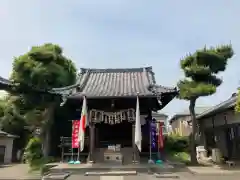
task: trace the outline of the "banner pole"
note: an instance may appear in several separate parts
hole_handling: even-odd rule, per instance
[[[152,119],[149,119],[149,123],[150,121],[149,126],[149,142],[150,140],[149,145],[149,158],[148,163],[150,164],[154,164],[154,161],[152,159]]]
[[[73,153],[74,153],[73,150],[73,136],[71,136],[71,142],[72,140],[71,145],[71,158],[69,162],[67,163],[71,164],[74,164]],[[74,126],[73,122],[75,121],[71,120],[72,124],[72,134],[73,132],[73,127],[74,129],[73,125]]]
[[[79,142],[77,154],[77,160],[73,163],[76,164],[80,164],[81,163],[80,160],[80,144]]]
[[[74,151],[73,153],[74,149],[72,147],[71,156],[71,160],[74,161]]]
[[[157,150],[158,154],[158,159],[162,158],[161,157],[160,150],[160,131],[161,125],[160,127],[160,122],[161,121],[157,122],[157,125],[158,129],[157,127],[158,134],[157,139],[158,137],[157,141],[158,139],[157,143],[157,147],[158,151]]]
[[[78,148],[77,153],[77,160],[73,163],[76,164],[80,164],[81,163],[80,160],[80,147],[79,136],[78,138],[78,145],[77,150]],[[79,125],[80,127],[80,123],[79,121]],[[79,135],[79,131],[78,134]],[[79,130],[79,127],[78,128]]]
[[[77,161],[80,161],[80,142],[79,144],[77,157]]]
[[[149,129],[149,143],[150,141],[149,146],[149,154],[150,152],[149,156],[149,160],[152,160],[152,139],[151,135],[152,137],[151,128],[151,123],[152,123],[150,120]]]
[[[74,157],[73,159],[74,154],[72,153],[74,153],[73,150],[74,150],[72,145],[71,150],[71,161],[74,161]],[[74,121],[72,119],[72,131],[73,133],[73,128],[74,124],[73,123]],[[73,141],[73,136],[72,139]]]

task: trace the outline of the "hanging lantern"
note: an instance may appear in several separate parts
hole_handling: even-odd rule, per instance
[[[34,130],[34,135],[37,136],[39,136],[41,133],[41,129],[42,128],[38,127]]]

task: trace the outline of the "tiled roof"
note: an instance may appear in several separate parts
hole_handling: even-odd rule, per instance
[[[1,77],[0,78],[0,89],[3,90],[10,91],[12,90],[22,92],[26,92],[33,91],[41,93],[50,93],[55,94],[55,92],[51,90],[46,89],[42,89],[36,88],[34,86],[26,84],[21,83],[21,85],[25,88],[20,88],[20,83],[12,81],[8,79]],[[20,89],[15,89],[17,87]]]
[[[63,88],[56,88],[52,90],[64,94],[71,94],[69,98],[80,97],[84,95],[88,97],[129,97],[138,95],[141,96],[155,96],[170,92],[176,92],[176,89],[162,86],[156,85],[154,74],[151,67],[144,68],[140,68],[118,69],[81,69],[77,82],[75,85]]]
[[[225,101],[224,101],[219,104],[208,109],[200,114],[195,118],[199,119],[204,118],[204,117],[212,115],[225,110],[233,107],[236,105],[237,97],[237,96],[235,93],[233,96]]]
[[[174,94],[172,98],[177,94],[176,88],[172,88],[159,85],[156,84],[155,77],[151,67],[146,67],[142,68],[138,68],[116,69],[88,69],[82,68],[78,76],[76,83],[70,86],[65,87],[61,88],[54,88],[50,90],[38,89],[31,86],[25,85],[29,89],[40,92],[44,92],[66,96],[70,98],[78,97],[82,97],[84,94],[88,97],[131,97],[136,95],[150,97],[157,97],[161,95],[166,93],[170,93]],[[0,84],[7,85],[11,87],[19,86],[19,84],[6,79],[0,77]]]
[[[12,85],[13,83],[13,82],[9,80],[2,77],[0,77],[0,83],[3,84],[8,85]]]
[[[1,130],[0,130],[0,135],[6,135],[9,134],[5,132]]]
[[[185,116],[189,116],[190,114],[189,109],[187,109],[179,113],[177,113],[170,118],[169,122],[171,123],[179,117]],[[196,106],[195,109],[195,114],[198,115],[210,108],[211,107],[206,107]]]
[[[8,133],[1,130],[0,131],[0,136],[3,137],[15,138],[19,137]]]

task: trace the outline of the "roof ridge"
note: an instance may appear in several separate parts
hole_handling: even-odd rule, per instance
[[[212,109],[215,109],[215,107],[220,106],[226,103],[227,103],[232,100],[236,99],[236,96],[232,96],[234,97],[231,97],[226,100],[219,103],[212,107],[211,107],[205,111],[208,111]],[[204,112],[203,111],[203,113],[204,113]]]
[[[161,88],[168,89],[177,90],[177,88],[175,87],[166,86],[164,85],[155,84],[152,86],[155,86],[157,88]]]
[[[80,73],[86,73],[88,71],[91,73],[112,73],[127,72],[143,72],[145,68],[145,71],[150,72],[152,72],[152,67],[150,66],[147,67],[131,68],[80,68]]]

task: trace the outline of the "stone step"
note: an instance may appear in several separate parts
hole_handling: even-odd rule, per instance
[[[60,173],[50,173],[42,177],[42,180],[63,180],[67,179],[70,175],[70,173],[64,172]]]
[[[124,164],[132,164],[133,158],[133,151],[132,147],[128,148],[124,148],[122,149],[122,153],[124,157]],[[136,154],[136,157],[135,157],[138,162],[140,162],[140,158],[139,154]]]
[[[105,171],[100,172],[96,172],[92,171],[94,172],[87,172],[86,171],[85,176],[124,176],[137,175],[137,171],[107,171],[103,172]]]
[[[135,171],[141,173],[139,172],[146,173],[153,172],[151,173],[158,172],[170,172],[174,171],[174,170],[173,166],[171,166],[163,164],[162,166],[145,164],[139,164],[125,165],[121,165],[102,163],[98,163],[96,164],[81,164],[77,165],[61,164],[50,169],[50,173],[70,172],[72,174],[84,174],[87,172],[100,172],[126,171]]]
[[[123,163],[126,164],[132,164],[133,156],[133,151],[132,147],[126,147],[121,149],[121,153],[123,157]],[[104,153],[106,150],[106,148],[96,148],[93,154],[93,159],[94,157],[95,162],[100,162],[98,163],[104,162]],[[139,163],[140,161],[140,157],[138,153],[136,156],[136,159]]]
[[[171,174],[158,173],[154,173],[154,176],[157,178],[170,179],[179,179],[180,178],[178,174],[171,173]]]

